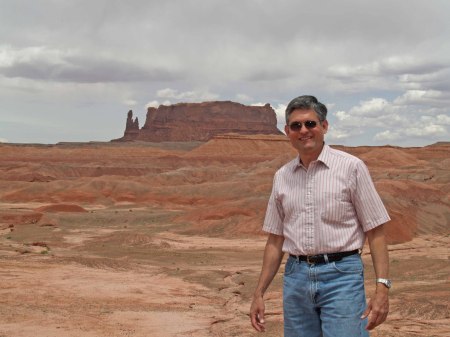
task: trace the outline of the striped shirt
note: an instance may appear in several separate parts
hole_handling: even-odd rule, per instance
[[[301,163],[298,157],[280,168],[275,174],[272,192],[269,200],[263,227],[263,231],[284,236],[283,251],[295,255],[310,255],[348,251],[362,248],[365,241],[365,232],[391,220],[376,190],[366,166],[363,161],[349,154],[324,145],[322,152],[316,161],[311,162],[307,170]]]

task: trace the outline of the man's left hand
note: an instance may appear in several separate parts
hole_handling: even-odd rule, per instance
[[[361,317],[363,319],[368,318],[368,323],[366,327],[367,330],[371,330],[385,321],[387,317],[389,310],[389,306],[388,289],[378,288],[377,289],[374,297],[370,299],[366,309]]]

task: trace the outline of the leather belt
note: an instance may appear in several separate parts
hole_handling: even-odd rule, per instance
[[[308,263],[309,264],[320,264],[339,261],[343,258],[350,255],[359,254],[359,250],[358,249],[350,251],[335,253],[331,253],[316,255],[308,255],[310,256],[302,255],[294,255],[290,254],[290,256],[298,261],[304,261]]]

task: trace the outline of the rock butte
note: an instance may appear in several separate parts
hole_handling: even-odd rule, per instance
[[[277,128],[276,113],[269,104],[262,106],[248,106],[229,101],[216,101],[214,102],[192,103],[180,103],[168,106],[162,105],[157,108],[152,107],[148,108],[144,126],[140,130],[138,118],[133,119],[133,111],[128,112],[124,136],[112,141],[133,141],[137,140],[153,142],[172,141],[206,141],[217,135],[230,133],[243,134],[271,134],[278,135],[282,134]]]

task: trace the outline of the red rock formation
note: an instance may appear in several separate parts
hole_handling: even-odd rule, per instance
[[[148,108],[145,125],[140,130],[137,118],[133,122],[132,111],[129,111],[124,136],[114,141],[125,141],[136,140],[156,142],[167,141],[206,141],[217,135],[230,133],[245,134],[282,134],[277,128],[276,114],[270,105],[260,106],[247,106],[229,101],[222,101],[218,102],[183,103],[167,106],[162,105],[157,108]]]
[[[133,122],[133,113],[131,109],[128,113],[127,117],[126,126],[123,138],[121,138],[121,140],[128,141],[133,140],[137,138],[139,133],[139,124],[137,116]]]

